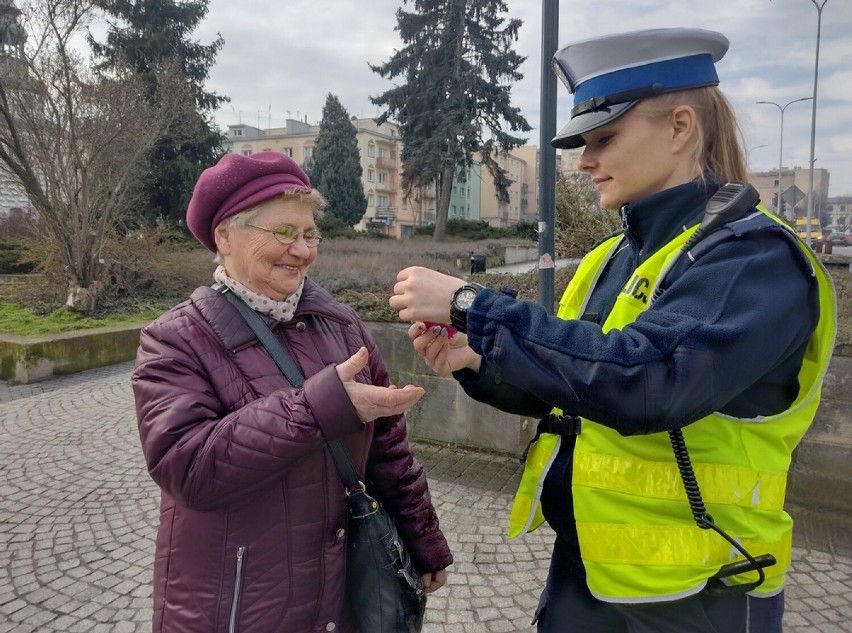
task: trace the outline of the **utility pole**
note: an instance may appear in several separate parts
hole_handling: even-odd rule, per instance
[[[557,49],[558,41],[559,0],[542,0],[541,86],[539,161],[539,226],[538,230],[539,250],[538,281],[538,301],[546,310],[548,314],[552,314],[554,305],[555,263],[555,204],[556,150],[551,143],[556,134],[556,76],[551,67],[551,60]]]
[[[818,12],[816,45],[812,112],[810,147],[809,182],[807,213],[807,224],[806,243],[810,247],[812,243],[811,234],[811,220],[813,216],[814,206],[814,190],[815,134],[817,103],[817,95],[821,22],[822,11],[827,1],[823,0],[820,5],[817,0],[811,0]]]

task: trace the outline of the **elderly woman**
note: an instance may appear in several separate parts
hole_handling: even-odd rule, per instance
[[[357,629],[345,592],[347,507],[344,489],[326,443],[343,437],[363,481],[369,481],[393,515],[428,592],[443,586],[452,558],[432,504],[424,472],[409,444],[403,412],[424,394],[415,386],[392,387],[376,344],[352,309],[339,303],[306,275],[322,240],[315,222],[325,201],[297,164],[287,157],[270,152],[248,157],[229,154],[200,176],[187,211],[187,225],[201,243],[216,254],[215,280],[259,313],[306,377],[303,388],[292,388],[235,307],[215,288],[203,287],[143,330],[133,380],[140,436],[148,470],[162,492],[154,571],[154,632],[349,632]]]

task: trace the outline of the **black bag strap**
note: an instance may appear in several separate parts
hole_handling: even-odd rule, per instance
[[[304,383],[304,377],[296,364],[272,333],[260,316],[236,295],[223,285],[219,285],[214,288],[226,297],[229,302],[237,309],[281,371],[293,387],[300,388]],[[364,490],[364,486],[359,480],[350,453],[341,439],[327,441],[328,448],[334,460],[341,479],[348,493],[358,489]]]

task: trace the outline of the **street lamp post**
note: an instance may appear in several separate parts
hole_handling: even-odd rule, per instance
[[[782,203],[781,199],[782,189],[782,185],[781,181],[782,177],[783,153],[783,141],[784,115],[786,108],[790,105],[797,102],[808,100],[814,97],[805,97],[790,101],[783,106],[771,101],[758,101],[757,104],[765,104],[772,105],[778,108],[781,114],[780,129],[779,152],[778,181],[778,185],[776,213],[779,217],[783,217],[782,212]]]
[[[749,169],[749,171],[751,171],[750,166],[751,165],[750,158],[751,154],[754,150],[766,147],[768,146],[765,144],[755,146],[751,147],[748,151],[747,158],[747,165]]]
[[[820,4],[817,0],[811,0],[818,12],[815,62],[811,128],[810,148],[809,190],[808,193],[806,242],[811,247],[811,220],[813,216],[814,206],[814,194],[813,189],[814,185],[815,139],[815,133],[817,102],[817,94],[821,21],[822,12],[827,0],[822,0]]]

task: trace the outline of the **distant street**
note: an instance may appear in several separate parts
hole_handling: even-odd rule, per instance
[[[503,273],[514,274],[521,273],[536,269],[538,265],[538,260],[523,262],[515,264],[494,267],[487,269],[486,273]],[[842,255],[852,257],[852,246],[842,246],[832,245],[832,255]],[[557,259],[555,267],[560,268],[579,261],[579,259]]]
[[[526,272],[532,270],[537,269],[538,265],[538,260],[533,260],[535,261],[524,262],[508,265],[494,267],[486,270],[489,273],[501,273],[514,274]],[[578,262],[580,259],[559,259],[555,262],[557,268],[561,268],[573,262]]]

